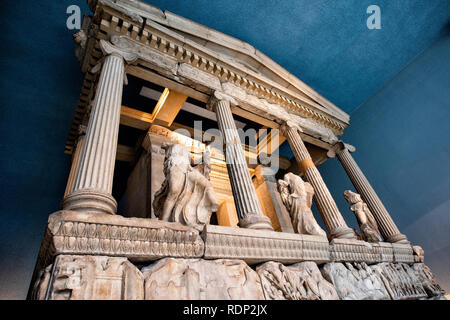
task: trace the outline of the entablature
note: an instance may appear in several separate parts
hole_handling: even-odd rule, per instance
[[[102,56],[99,44],[100,40],[112,41],[117,46],[132,48],[138,52],[139,58],[137,64],[127,67],[127,73],[142,77],[144,73],[153,79],[180,84],[189,96],[204,102],[213,91],[221,91],[233,96],[240,103],[232,110],[255,117],[259,123],[271,123],[268,127],[277,128],[284,120],[293,119],[301,125],[305,133],[323,147],[333,144],[348,125],[349,119],[348,115],[315,92],[281,67],[248,44],[183,18],[138,1],[123,0],[113,1],[87,1],[94,13],[93,17],[85,16],[81,33],[77,42],[81,45],[77,52],[83,70],[86,74],[80,99],[66,146],[66,152],[71,153],[73,142],[76,138],[76,129],[87,108],[89,102],[95,91],[95,76],[91,71]]]

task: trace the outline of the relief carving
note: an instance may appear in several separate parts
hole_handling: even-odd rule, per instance
[[[77,256],[61,255],[56,258],[54,263],[46,268],[36,283],[33,290],[32,299],[41,300],[143,300],[143,277],[139,270],[125,258],[110,257],[102,256]]]
[[[414,270],[418,278],[429,297],[439,297],[445,295],[445,291],[441,288],[432,272],[429,267],[422,263],[415,263],[413,266],[413,270]]]
[[[383,281],[386,288],[393,300],[397,300],[416,299],[426,297],[428,296],[417,275],[409,265],[404,263],[381,263],[371,267],[380,275],[380,276]]]
[[[319,269],[314,262],[303,262],[287,267],[280,263],[270,261],[256,268],[260,277],[264,293],[267,300],[339,300],[337,293],[332,284],[327,281],[323,278]]]
[[[376,221],[369,209],[366,203],[364,202],[359,194],[355,193],[350,190],[346,190],[344,193],[344,197],[351,206],[350,208],[354,213],[356,217],[362,234],[362,240],[369,242],[380,242],[382,241],[378,226]]]
[[[326,232],[320,227],[315,219],[311,210],[312,200],[314,193],[314,189],[308,182],[304,182],[302,178],[292,173],[286,173],[283,180],[278,180],[278,188],[283,202],[290,214],[293,224],[294,229],[297,233],[321,236],[326,237]]]
[[[211,183],[209,180],[210,162],[208,153],[204,154],[202,163],[195,166],[191,166],[191,159],[189,151],[183,146],[179,144],[163,144],[162,148],[165,150],[164,171],[165,179],[160,189],[155,193],[153,205],[155,215],[161,220],[173,222],[178,222],[184,225],[191,226],[201,230],[205,224],[209,224],[211,213],[218,210],[218,203]]]
[[[343,300],[382,300],[391,299],[379,275],[365,263],[353,263],[345,262],[345,264],[333,262],[334,263],[328,263],[321,269],[323,277],[333,284],[339,296]]]
[[[142,269],[145,279],[145,300],[162,300],[166,299],[173,300],[238,300],[243,299],[260,300],[264,298],[260,283],[260,280],[256,272],[249,267],[246,263],[240,260],[225,260],[181,259],[167,258],[158,261],[154,264]]]

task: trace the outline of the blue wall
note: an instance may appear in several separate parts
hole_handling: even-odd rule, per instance
[[[81,87],[82,75],[74,54],[73,31],[66,28],[66,8],[75,1],[59,1],[2,1],[0,12],[0,42],[2,46],[0,53],[0,210],[1,217],[0,230],[0,299],[12,298],[19,299],[25,298],[49,214],[59,209],[69,170],[70,156],[64,154],[64,147]],[[88,8],[80,1],[83,11],[88,13]]]
[[[406,234],[413,244],[421,245],[425,251],[425,261],[436,275],[441,283],[450,293],[450,124],[450,35],[446,34],[405,68],[375,95],[351,114],[351,125],[344,134],[343,140],[355,146],[356,150],[353,156],[384,203],[402,233]],[[356,228],[356,221],[343,197],[343,191],[347,189],[355,190],[337,159],[330,159],[319,168],[347,222]]]

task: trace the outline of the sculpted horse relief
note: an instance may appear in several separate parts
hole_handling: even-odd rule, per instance
[[[153,204],[155,215],[161,220],[179,223],[201,229],[204,225],[209,223],[212,212],[217,211],[218,207],[217,199],[211,183],[209,180],[210,162],[208,153],[203,153],[203,162],[195,166],[191,166],[191,156],[189,151],[183,146],[179,144],[164,144],[162,147],[165,151],[164,169],[165,179],[161,187],[155,194]]]

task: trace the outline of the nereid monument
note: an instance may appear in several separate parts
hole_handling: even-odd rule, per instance
[[[171,13],[136,0],[87,0],[93,15],[84,16],[81,30],[73,36],[84,80],[65,148],[72,157],[72,165],[60,211],[50,214],[27,299],[49,300],[56,299],[287,299],[310,300],[387,299],[442,299],[445,294],[424,262],[423,250],[410,242],[398,229],[391,215],[351,155],[356,148],[338,139],[349,124],[349,116],[251,45]],[[347,225],[317,167],[326,160],[340,162],[356,190],[342,191],[361,229],[355,230]],[[282,143],[288,144],[295,157],[291,160],[277,153]],[[311,207],[314,200],[321,217],[314,217]]]

